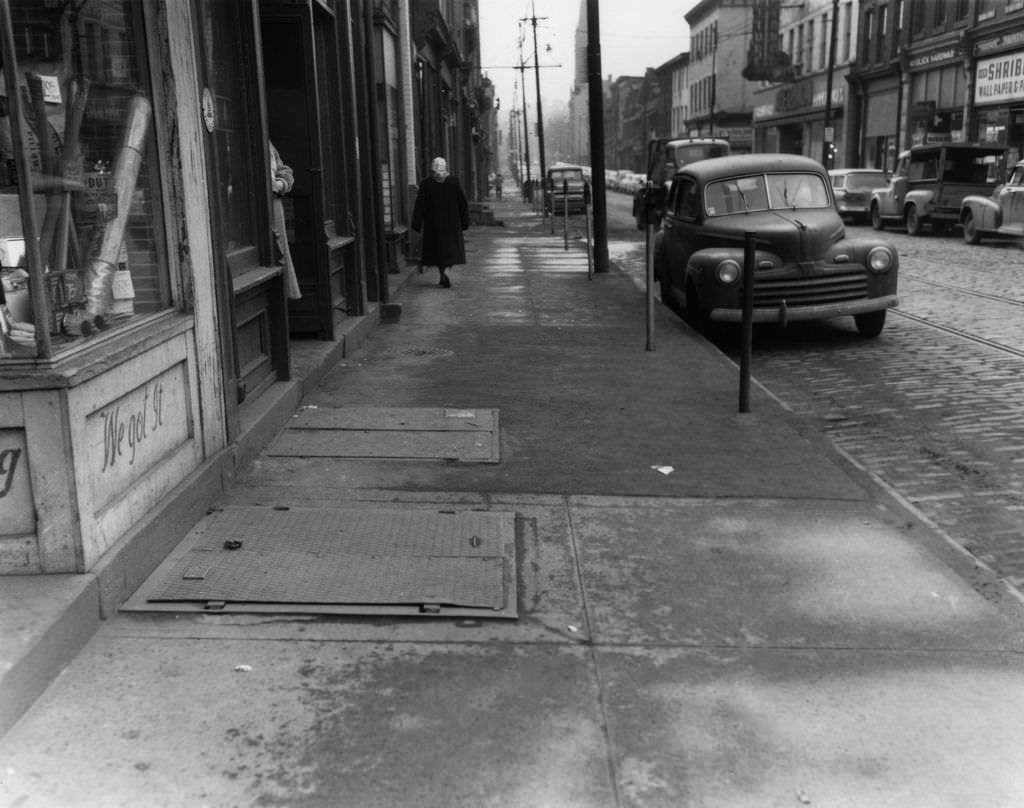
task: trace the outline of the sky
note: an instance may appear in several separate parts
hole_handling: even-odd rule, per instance
[[[542,104],[547,108],[567,105],[573,81],[575,32],[585,0],[479,0],[481,63],[484,73],[493,81],[503,109],[509,108],[514,92],[514,84],[521,81],[521,72],[513,68],[520,64],[520,19],[536,16]],[[656,67],[689,48],[688,27],[683,15],[697,4],[697,0],[599,0],[599,19],[601,38],[601,66],[603,76],[643,75],[647,67]],[[523,24],[522,56],[529,68],[525,74],[528,100],[532,105],[536,93],[533,53],[533,25],[528,21]]]

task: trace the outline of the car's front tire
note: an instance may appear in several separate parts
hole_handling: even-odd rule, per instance
[[[908,235],[914,236],[918,236],[922,234],[923,223],[919,215],[915,205],[909,205],[905,212],[905,216],[906,228]]]
[[[863,338],[875,338],[881,333],[884,327],[886,319],[886,309],[855,315],[855,323],[858,331]]]
[[[884,230],[885,225],[879,210],[879,206],[877,203],[871,205],[870,214],[870,222],[874,230],[879,231]]]
[[[672,285],[667,273],[663,273],[658,279],[660,296],[662,304],[675,313],[679,315],[680,309],[677,299],[674,294]]]
[[[981,235],[978,230],[977,225],[972,212],[968,210],[965,214],[962,224],[962,230],[963,240],[970,245],[975,245],[981,242]]]
[[[688,283],[684,300],[683,314],[683,318],[692,328],[701,333],[707,335],[710,330],[711,322],[707,312],[702,309],[697,293],[693,284]]]

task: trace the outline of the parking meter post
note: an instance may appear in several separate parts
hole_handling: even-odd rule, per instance
[[[564,250],[568,252],[568,185],[568,181],[566,178],[563,182],[563,230]]]
[[[752,342],[754,275],[756,260],[755,233],[746,232],[745,237],[742,285],[742,327],[739,398],[739,413],[750,413],[750,387]]]
[[[655,351],[654,328],[654,250],[655,218],[651,207],[655,203],[653,185],[650,180],[643,195],[646,226],[646,326],[647,340],[646,349],[650,351]]]

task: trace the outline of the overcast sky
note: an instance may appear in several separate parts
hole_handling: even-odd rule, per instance
[[[479,0],[481,51],[481,64],[484,72],[493,81],[504,112],[513,100],[514,84],[520,81],[521,71],[509,68],[520,64],[520,30],[523,34],[522,55],[529,69],[525,74],[529,105],[533,105],[536,92],[533,55],[533,25],[528,21],[520,24],[520,19],[536,16],[542,102],[547,107],[567,104],[573,80],[574,38],[584,0]],[[689,48],[688,27],[683,15],[697,4],[698,0],[600,0],[601,63],[603,76],[642,75],[647,67],[656,67]]]

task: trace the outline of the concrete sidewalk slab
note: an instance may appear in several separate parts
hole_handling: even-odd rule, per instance
[[[959,575],[923,548],[905,527],[880,508],[860,503],[789,500],[692,500],[637,504],[605,504],[569,509],[591,634],[594,644],[662,646],[977,650],[1024,650],[1024,626],[979,595]]]
[[[1024,784],[1020,764],[1024,728],[1016,718],[1024,706],[1024,675],[1016,654],[951,655],[947,653],[812,650],[650,649],[596,651],[621,805],[666,808],[784,808],[807,805],[834,808],[953,808],[982,805],[1010,808],[1024,802]]]
[[[34,709],[64,715],[64,731],[51,735],[39,721],[22,722],[8,738],[0,794],[5,804],[57,806],[217,806],[267,804],[351,806],[612,805],[612,791],[586,648],[561,646],[299,643],[107,640],[101,632],[65,678]],[[111,717],[108,702],[91,698],[94,683],[103,679],[120,715]],[[117,732],[104,731],[102,749],[95,746],[96,729],[114,722]]]

